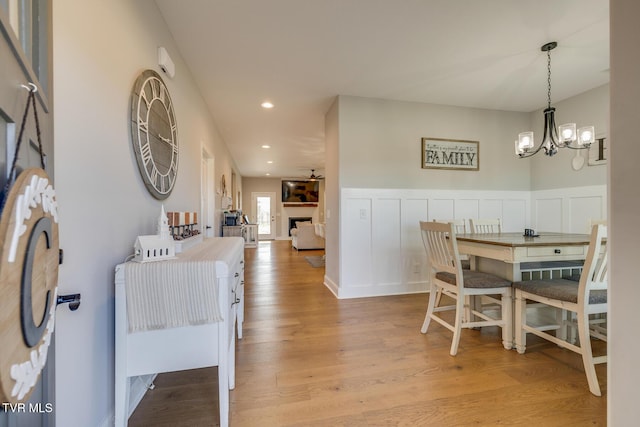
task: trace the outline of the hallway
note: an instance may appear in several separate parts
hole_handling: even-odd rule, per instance
[[[449,356],[451,333],[436,324],[427,336],[419,333],[428,299],[422,294],[375,298],[339,300],[322,284],[324,269],[311,267],[303,256],[322,254],[323,251],[294,251],[288,241],[259,242],[258,249],[245,249],[245,311],[244,338],[237,342],[236,388],[231,393],[230,425],[235,426],[374,426],[531,425],[606,425],[606,397],[598,398],[589,393],[580,357],[551,344],[531,338],[525,356],[503,349],[496,329],[463,331],[458,357]],[[160,374],[155,382],[156,388],[149,391],[130,420],[130,426],[217,426],[216,368]],[[606,395],[606,364],[597,370]]]

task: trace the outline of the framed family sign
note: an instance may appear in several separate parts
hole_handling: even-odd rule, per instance
[[[479,170],[479,141],[458,140],[434,138],[422,138],[422,169],[429,169],[469,170],[475,171]]]

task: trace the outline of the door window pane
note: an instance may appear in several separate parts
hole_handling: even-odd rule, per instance
[[[257,204],[258,234],[271,234],[271,197],[258,196],[257,199]]]
[[[48,0],[0,0],[0,7],[9,20],[9,24],[18,40],[24,56],[31,67],[44,93],[48,93],[48,26],[50,21],[49,16]]]

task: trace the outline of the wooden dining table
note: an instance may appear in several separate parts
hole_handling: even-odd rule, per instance
[[[524,236],[522,232],[516,233],[502,233],[479,234],[469,233],[456,235],[457,244],[460,253],[470,255],[472,269],[492,273],[512,281],[518,281],[522,280],[523,263],[534,263],[542,265],[552,261],[567,261],[584,260],[587,253],[590,238],[589,234],[582,234],[541,232],[537,237]]]

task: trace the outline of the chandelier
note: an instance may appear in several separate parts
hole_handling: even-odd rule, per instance
[[[515,152],[521,158],[529,157],[535,155],[543,148],[546,155],[551,156],[557,153],[558,148],[585,149],[589,147],[595,140],[595,133],[594,126],[590,126],[582,127],[576,130],[576,123],[571,123],[560,125],[556,131],[555,118],[555,108],[551,106],[551,59],[550,52],[557,46],[557,42],[551,42],[541,46],[541,51],[547,52],[548,88],[548,103],[547,107],[544,111],[544,129],[542,143],[534,151],[534,133],[531,131],[520,133],[515,143]]]

